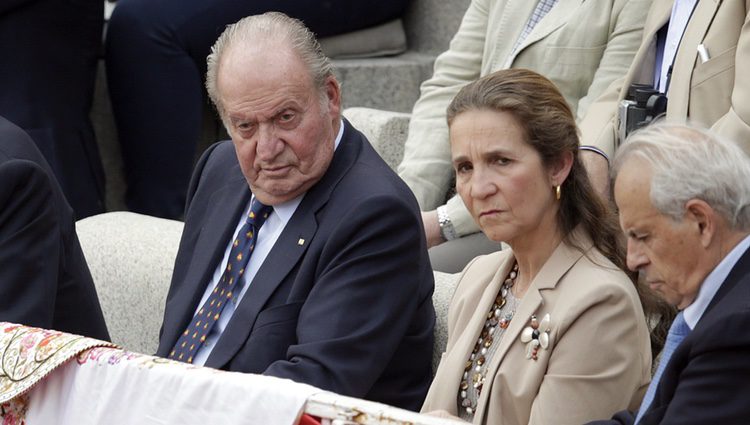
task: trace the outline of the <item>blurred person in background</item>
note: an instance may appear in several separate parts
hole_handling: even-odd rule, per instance
[[[104,211],[104,175],[94,133],[89,117],[94,87],[97,62],[101,49],[103,17],[103,0],[2,0],[0,7],[0,115],[23,129],[30,136],[49,164],[75,214],[76,220]]]

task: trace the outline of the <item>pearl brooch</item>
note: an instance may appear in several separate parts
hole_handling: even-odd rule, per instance
[[[547,350],[549,343],[550,315],[546,313],[540,323],[535,315],[532,315],[530,321],[530,325],[523,329],[521,336],[521,341],[527,344],[526,353],[526,358],[536,360],[538,359],[538,353],[540,348]]]

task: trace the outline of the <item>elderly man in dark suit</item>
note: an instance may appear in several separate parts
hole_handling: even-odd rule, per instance
[[[73,213],[53,175],[49,166],[29,136],[20,128],[0,116],[0,320],[68,332],[105,340],[109,337],[92,279],[77,238]]]
[[[660,363],[637,414],[622,412],[611,422],[646,424],[697,424],[701,423],[744,424],[750,419],[750,405],[747,398],[750,387],[750,253],[750,160],[736,144],[722,140],[708,131],[675,124],[659,124],[633,134],[620,149],[615,159],[615,199],[620,211],[620,222],[628,241],[628,268],[641,272],[644,282],[680,310],[670,329]]]
[[[158,355],[211,367],[283,377],[347,395],[361,397],[415,410],[421,405],[429,384],[434,313],[431,301],[433,282],[417,203],[406,185],[386,166],[361,133],[340,117],[340,89],[329,63],[311,33],[299,22],[277,12],[245,18],[228,28],[217,41],[208,60],[207,88],[232,139],[212,146],[199,161],[189,189],[185,225],[167,301]]]

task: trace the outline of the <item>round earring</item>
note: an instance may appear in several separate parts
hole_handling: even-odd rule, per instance
[[[559,201],[561,198],[561,185],[557,185],[555,188],[556,199]]]

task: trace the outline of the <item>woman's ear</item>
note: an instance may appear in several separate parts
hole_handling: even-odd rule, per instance
[[[569,152],[565,152],[556,160],[550,165],[548,172],[551,186],[556,186],[561,185],[567,178],[570,172],[574,158],[573,153]]]

